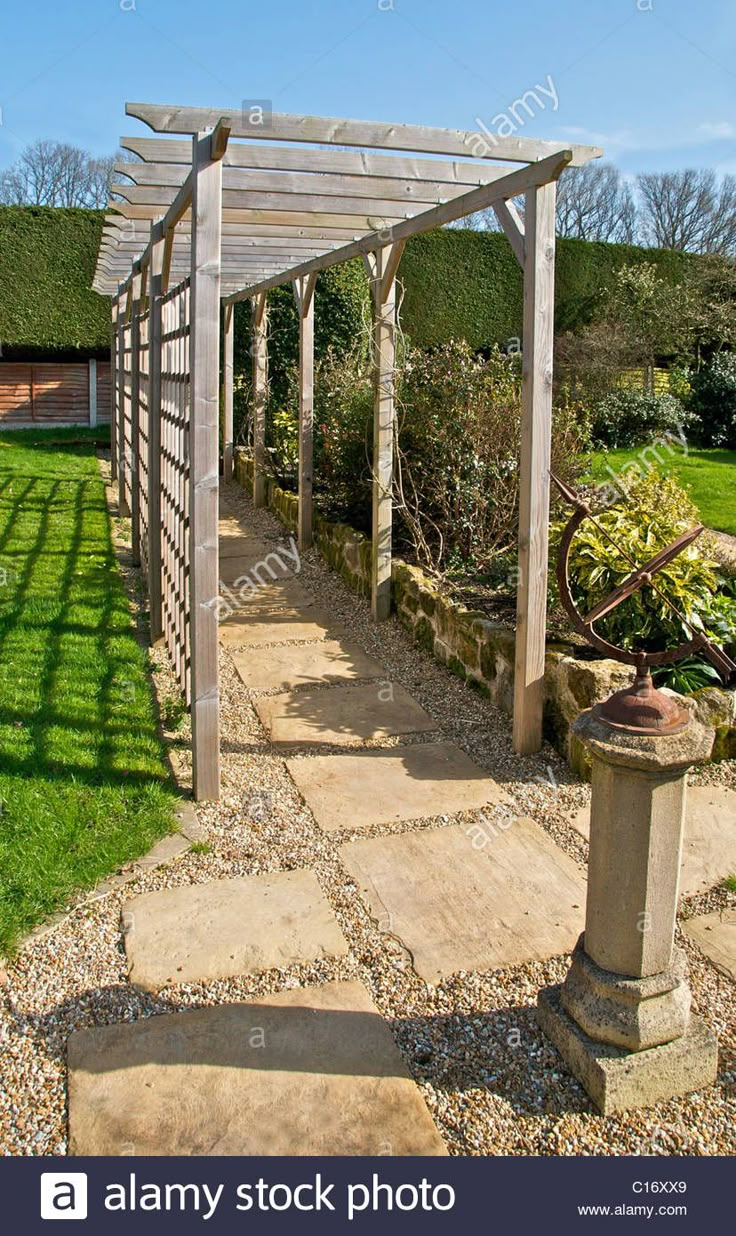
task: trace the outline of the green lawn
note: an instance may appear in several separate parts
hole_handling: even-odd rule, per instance
[[[94,431],[47,431],[0,432],[0,952],[11,952],[20,935],[60,906],[76,890],[87,887],[143,852],[162,834],[172,830],[174,796],[157,731],[155,706],[144,652],[136,640],[125,593],[113,552],[105,495],[93,450]]]
[[[591,478],[601,484],[613,481],[608,466],[616,474],[632,461],[641,461],[644,449],[644,464],[655,464],[663,472],[673,474],[683,484],[690,487],[691,497],[700,512],[703,523],[714,529],[736,535],[736,451],[717,449],[690,449],[686,454],[680,446],[671,449],[658,447],[655,458],[652,448],[617,449],[592,455]]]

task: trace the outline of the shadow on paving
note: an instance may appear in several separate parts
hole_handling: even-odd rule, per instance
[[[130,986],[123,984],[94,990],[63,1002],[45,1014],[14,1015],[15,1031],[43,1041],[50,1058],[67,1063],[67,1025],[71,1034],[84,1022],[71,1065],[97,1076],[148,1066],[214,1068],[356,1076],[399,1077],[406,1068],[413,1080],[449,1094],[480,1090],[507,1103],[518,1117],[535,1117],[594,1110],[585,1092],[569,1074],[538,1026],[535,1005],[431,1016],[392,1018],[373,1013],[308,1008],[309,989],[304,989],[304,1004],[291,1007],[258,1003],[225,1004],[182,1010],[175,1000],[136,992],[141,1017],[130,1020]],[[376,1048],[376,1036],[387,1026],[401,1054],[392,1058]],[[104,1049],[87,1050],[90,1030],[105,1032]],[[314,1039],[329,1045],[329,1051],[313,1050]],[[721,1070],[728,1072],[729,1057],[721,1060]],[[214,1015],[215,1027],[204,1025]],[[305,1034],[305,1014],[311,1024]]]

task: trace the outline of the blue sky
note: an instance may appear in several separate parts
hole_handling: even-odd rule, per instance
[[[9,165],[27,142],[43,137],[68,141],[99,154],[112,152],[120,134],[148,131],[123,115],[125,99],[234,108],[244,99],[272,99],[274,110],[423,123],[473,130],[478,116],[488,125],[525,91],[552,79],[558,106],[546,97],[544,111],[527,120],[519,134],[596,143],[627,173],[701,165],[736,173],[736,4],[728,0],[552,0],[220,0],[29,0],[5,8],[0,51],[0,167]]]

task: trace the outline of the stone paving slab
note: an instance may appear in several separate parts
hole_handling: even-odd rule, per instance
[[[274,743],[296,745],[342,745],[389,736],[437,730],[437,724],[401,685],[383,680],[363,686],[331,686],[264,697],[255,701],[254,706],[259,717]]]
[[[232,658],[236,669],[244,684],[251,689],[263,691],[278,689],[282,691],[304,686],[348,680],[385,677],[385,669],[357,646],[346,641],[324,640],[309,644],[276,646],[269,650],[267,657],[254,657],[252,653],[234,652]]]
[[[329,636],[341,635],[342,629],[329,613],[320,607],[314,606],[302,611],[298,609],[275,610],[270,613],[242,610],[218,624],[220,644],[259,647],[294,641],[317,641]]]
[[[332,983],[318,988],[294,989],[246,1003],[216,1006],[73,1033],[68,1044],[70,1151],[71,1155],[227,1156],[441,1156],[447,1153],[422,1097],[405,1066],[389,1030],[364,988],[359,983]]]
[[[686,921],[681,924],[683,930],[701,949],[717,967],[736,981],[736,908],[725,908]]]
[[[268,546],[265,554],[254,548],[241,555],[221,558],[219,562],[219,577],[225,584],[232,585],[239,579],[248,579],[253,581],[256,586],[261,586],[281,579],[293,577],[295,572],[295,565],[292,559]]]
[[[221,580],[220,594],[223,600],[236,612],[242,611],[248,614],[259,613],[277,613],[285,609],[298,610],[313,607],[315,598],[293,579],[281,581],[270,582],[253,590],[246,588],[232,589]]]
[[[288,770],[319,824],[327,832],[361,828],[473,810],[508,801],[496,782],[454,744],[441,742],[416,744],[385,750],[372,750],[353,755],[344,754],[296,758],[287,761]]]
[[[583,928],[586,891],[584,877],[576,865],[531,819],[517,818],[502,830],[497,823],[455,826],[357,840],[340,848],[344,863],[359,885],[377,923],[402,941],[419,976],[431,984],[459,970],[494,969],[571,952]]]
[[[733,873],[736,866],[736,792],[723,787],[701,786],[688,786],[682,861],[680,875],[680,894],[690,896],[711,888]],[[590,809],[587,805],[570,818],[571,825],[588,840],[590,831]]]
[[[274,968],[315,961],[326,956],[344,956],[349,949],[314,874],[306,869],[215,881],[209,883],[169,888],[137,896],[123,906],[123,921],[130,982],[149,991],[173,984],[204,982]]]
[[[269,550],[265,543],[248,532],[239,529],[233,533],[220,531],[218,541],[220,559],[238,557],[247,557],[257,553],[260,557],[265,557]]]

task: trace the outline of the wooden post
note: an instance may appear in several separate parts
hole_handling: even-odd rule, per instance
[[[387,245],[368,257],[365,263],[372,281],[374,309],[374,358],[375,374],[372,497],[372,571],[371,594],[372,614],[375,621],[382,621],[388,618],[391,608],[393,446],[394,439],[396,314],[395,278],[404,244],[400,241]]]
[[[265,439],[268,372],[267,335],[268,320],[267,297],[265,293],[254,298],[252,302],[252,378],[254,475],[253,498],[255,507],[263,507],[266,502],[266,462]]]
[[[299,318],[299,392],[298,481],[298,547],[301,552],[311,547],[313,540],[313,421],[314,399],[314,295],[316,275],[301,277],[294,282],[294,292]]]
[[[218,501],[219,479],[219,359],[222,161],[213,157],[210,133],[194,137],[192,165],[191,317],[190,362],[191,404],[190,435],[190,537],[191,697],[193,766],[193,789],[195,800],[219,799],[220,787],[218,662]]]
[[[131,318],[131,458],[130,463],[131,485],[131,538],[132,560],[135,565],[139,565],[141,558],[140,483],[141,483],[139,458],[140,444],[140,330],[139,315],[141,311],[142,293],[142,275],[139,270],[134,269],[132,285],[133,291]]]
[[[148,508],[149,530],[148,561],[148,581],[151,642],[156,642],[163,634],[162,599],[162,536],[161,513],[161,411],[162,329],[162,278],[164,247],[163,229],[160,223],[152,227],[151,242],[149,313],[149,413],[148,436]]]
[[[234,354],[234,305],[226,305],[224,311],[224,337],[223,362],[224,396],[223,419],[223,482],[231,481],[233,476],[233,418]]]
[[[514,696],[513,747],[518,754],[531,754],[541,749],[544,694],[548,552],[553,356],[556,182],[552,182],[526,191],[525,219],[522,416],[520,465],[519,566]]]
[[[92,428],[97,425],[97,360],[91,357],[88,362],[88,380],[89,402],[89,424]]]

